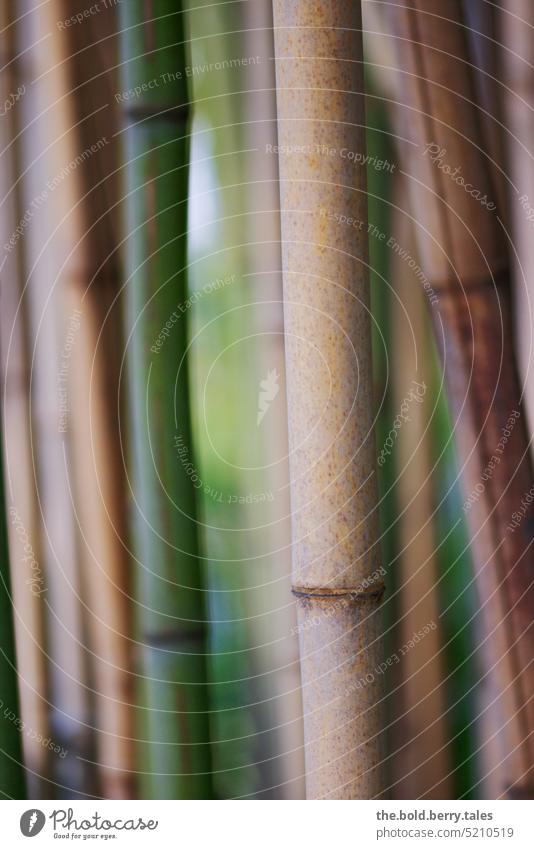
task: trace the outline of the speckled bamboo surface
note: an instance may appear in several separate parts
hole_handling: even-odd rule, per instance
[[[305,724],[307,798],[370,798],[380,793],[380,727],[380,600],[383,588],[379,559],[373,412],[367,246],[367,216],[362,59],[360,3],[348,2],[312,4],[300,1],[274,0],[274,11],[281,207],[293,545],[293,585],[297,600]]]

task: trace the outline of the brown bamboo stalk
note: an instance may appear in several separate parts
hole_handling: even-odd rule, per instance
[[[534,136],[534,39],[532,35],[534,24],[534,5],[528,0],[504,0],[499,20],[503,48],[502,52],[504,81],[507,87],[504,98],[507,132],[506,140],[509,181],[508,187],[512,233],[516,334],[519,340],[518,355],[521,379],[525,394],[525,405],[531,432],[534,425],[534,369],[532,365],[532,350],[534,343],[534,249],[533,226],[526,203],[534,206],[534,169],[532,163],[532,140]]]
[[[500,34],[498,20],[498,4],[488,3],[483,0],[464,0],[463,6],[474,80],[475,89],[480,110],[481,129],[486,150],[491,160],[492,174],[500,215],[508,227],[508,209],[504,128],[504,113],[501,52],[499,48]]]
[[[391,12],[390,23],[397,39],[403,115],[397,118],[399,133],[413,142],[403,146],[422,267],[439,298],[439,309],[433,311],[454,417],[464,486],[477,582],[485,628],[487,673],[497,698],[486,710],[494,715],[503,759],[495,767],[499,780],[499,795],[532,795],[534,747],[534,720],[533,683],[534,635],[532,617],[534,598],[532,555],[532,507],[516,528],[510,526],[533,482],[512,343],[508,255],[497,212],[492,170],[484,150],[460,1],[431,0],[417,3],[402,2]]]
[[[38,509],[34,492],[30,438],[27,305],[22,295],[24,268],[22,251],[17,247],[3,258],[1,280],[0,332],[3,391],[3,410],[7,519],[10,556],[12,565],[11,574],[15,614],[14,619],[17,646],[21,717],[23,724],[22,740],[29,798],[39,798],[44,795],[49,752],[38,740],[48,738],[42,599],[46,593],[40,551]],[[21,218],[20,192],[15,185],[17,170],[14,115],[25,91],[16,78],[13,23],[16,16],[13,1],[0,6],[0,28],[3,32],[2,71],[0,78],[0,103],[15,102],[0,120],[0,196],[2,200],[0,216],[0,244],[7,244]]]
[[[279,144],[283,146],[279,160],[280,172],[293,550],[293,588],[297,601],[303,693],[307,798],[369,798],[381,793],[380,700],[380,600],[383,592],[377,543],[376,489],[367,254],[366,167],[343,157],[342,151],[365,153],[360,4],[344,0],[335,4],[310,4],[300,0],[274,0],[274,14]],[[361,222],[361,229],[345,222],[341,216]]]
[[[429,344],[426,318],[427,300],[422,286],[407,261],[394,251],[391,260],[391,275],[396,295],[392,300],[392,321],[391,360],[394,408],[401,417],[393,448],[394,456],[387,458],[386,463],[395,461],[399,504],[399,603],[398,644],[403,648],[418,632],[425,634],[414,647],[400,656],[402,686],[400,694],[404,739],[402,747],[393,760],[397,776],[395,795],[399,798],[451,798],[452,788],[445,700],[438,588],[439,576],[433,515],[433,490],[428,425],[430,412],[426,388],[429,377],[428,358]],[[392,236],[412,258],[416,256],[412,223],[403,208],[406,191],[405,181],[400,176],[396,182],[392,220]]]
[[[115,11],[113,6],[85,20],[83,26],[70,27],[66,32],[67,75],[70,85],[66,92],[76,128],[77,152],[93,149],[106,142],[73,177],[79,201],[72,213],[78,218],[82,242],[84,272],[72,280],[68,295],[71,313],[82,304],[83,318],[72,356],[70,394],[72,399],[71,432],[76,511],[82,535],[80,547],[84,595],[93,670],[98,767],[102,794],[107,798],[130,798],[133,793],[133,732],[128,581],[124,532],[124,488],[118,420],[121,319],[118,300],[121,278],[117,252],[118,158],[114,68],[117,54],[114,49]],[[62,3],[65,18],[84,11],[84,0]]]
[[[99,309],[95,309],[94,299],[88,298],[84,301],[83,318],[72,359],[72,369],[75,376],[70,385],[70,396],[72,400],[71,441],[74,473],[73,477],[74,503],[82,537],[80,544],[83,597],[87,622],[94,688],[97,764],[100,776],[100,791],[105,798],[132,798],[134,781],[131,669],[127,585],[123,568],[123,552],[121,540],[121,514],[117,515],[117,503],[114,477],[118,454],[113,440],[114,432],[109,421],[118,399],[107,392],[105,350],[98,335],[101,329]],[[80,288],[77,284],[66,293],[73,310],[80,305]]]
[[[69,371],[69,358],[79,323],[65,314],[65,286],[84,269],[80,250],[70,251],[80,237],[77,219],[71,215],[76,195],[69,180],[75,170],[67,168],[73,159],[72,117],[65,102],[65,65],[56,58],[62,56],[62,35],[56,24],[63,17],[59,0],[38,6],[29,0],[17,4],[17,66],[21,80],[26,86],[26,95],[20,102],[21,131],[19,137],[23,204],[29,219],[19,240],[26,256],[29,328],[31,335],[31,403],[34,480],[41,515],[42,555],[47,590],[46,603],[49,663],[51,737],[67,752],[61,761],[54,761],[53,777],[59,786],[58,794],[90,791],[88,759],[91,740],[87,661],[77,553],[77,536],[72,507],[68,463],[68,409],[64,410],[65,371]],[[51,34],[43,42],[43,33]],[[60,177],[65,166],[68,173]]]

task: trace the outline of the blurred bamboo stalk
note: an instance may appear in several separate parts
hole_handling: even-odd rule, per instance
[[[529,211],[534,205],[534,170],[532,160],[532,141],[534,133],[534,39],[532,35],[534,24],[534,6],[530,0],[502,0],[499,21],[503,44],[502,55],[504,81],[507,87],[504,99],[506,125],[509,131],[506,138],[508,172],[510,180],[508,185],[510,214],[512,229],[516,337],[518,341],[518,357],[530,434],[534,426],[534,368],[532,363],[534,340],[534,244],[532,215]]]
[[[13,622],[14,604],[11,589],[5,507],[2,452],[0,450],[0,704],[0,795],[4,798],[22,799],[26,797],[25,777],[20,729],[20,717],[18,681]]]
[[[83,25],[67,29],[69,94],[76,127],[77,151],[97,150],[76,174],[77,196],[81,199],[72,214],[78,218],[84,267],[80,276],[72,280],[67,295],[71,302],[70,314],[81,305],[83,317],[71,359],[70,395],[72,399],[71,434],[76,513],[81,532],[80,553],[95,695],[96,742],[101,791],[105,798],[132,798],[134,787],[133,723],[129,609],[129,584],[124,539],[124,481],[118,420],[120,356],[122,352],[119,292],[121,279],[118,257],[118,107],[114,98],[117,87],[113,69],[116,63],[115,41],[116,17],[114,6],[84,20]],[[66,18],[85,9],[85,0],[63,0],[63,13]]]
[[[393,448],[394,458],[386,458],[386,463],[395,460],[399,512],[399,548],[400,620],[398,624],[399,647],[410,645],[415,635],[422,634],[415,646],[401,655],[401,684],[400,696],[404,745],[392,756],[397,778],[395,796],[402,799],[432,798],[441,799],[454,798],[451,782],[451,762],[448,747],[449,730],[447,725],[439,599],[439,572],[436,551],[432,470],[428,429],[428,401],[426,390],[429,381],[428,358],[429,344],[426,318],[427,300],[419,280],[399,253],[393,251],[390,274],[397,296],[392,299],[392,321],[391,360],[395,415],[401,417]],[[407,188],[401,178],[397,177],[391,228],[393,237],[412,258],[415,254],[412,223],[402,207]]]
[[[49,653],[50,721],[53,741],[64,753],[52,763],[52,774],[60,793],[91,794],[90,747],[91,743],[88,674],[80,590],[76,532],[71,500],[68,459],[69,413],[71,406],[68,390],[70,359],[82,317],[82,309],[65,316],[65,289],[85,271],[80,250],[76,248],[82,235],[77,218],[72,212],[78,199],[71,176],[80,163],[73,160],[73,152],[78,153],[72,128],[74,123],[65,92],[64,39],[56,23],[62,19],[62,3],[58,0],[38,5],[31,0],[24,0],[17,7],[17,62],[19,79],[26,87],[26,94],[20,102],[21,128],[19,139],[22,182],[23,225],[20,242],[25,254],[31,343],[31,406],[35,485],[41,512],[44,572],[47,591],[45,599]]]
[[[500,217],[508,227],[508,206],[506,170],[506,151],[504,135],[504,111],[501,63],[501,52],[499,48],[500,33],[499,26],[499,5],[502,0],[497,3],[489,3],[484,0],[462,0],[472,68],[482,134],[486,151],[491,163],[491,177],[494,187]]]
[[[275,80],[272,5],[271,0],[262,0],[245,6],[246,55],[255,57],[256,61],[247,68],[246,137],[245,147],[251,150],[247,190],[248,212],[246,223],[249,245],[249,267],[257,301],[254,309],[255,329],[258,334],[258,360],[255,366],[262,376],[274,371],[278,375],[281,387],[273,413],[264,427],[258,430],[258,456],[264,458],[260,489],[274,494],[273,501],[259,506],[253,513],[254,540],[266,555],[256,562],[269,577],[269,587],[260,584],[255,635],[263,649],[268,698],[275,696],[273,715],[276,722],[276,748],[269,756],[278,755],[276,767],[280,785],[273,789],[276,798],[302,799],[305,795],[301,685],[298,658],[296,606],[291,594],[291,538],[288,455],[287,412],[285,401],[283,312],[280,234],[278,157],[270,152],[277,143]]]
[[[47,773],[48,749],[39,741],[48,739],[42,594],[45,590],[41,566],[38,507],[35,495],[30,440],[27,307],[22,288],[24,276],[22,251],[16,246],[2,263],[0,325],[6,490],[9,506],[8,536],[11,562],[17,566],[10,571],[14,604],[20,699],[20,715],[23,725],[22,741],[29,798],[43,798],[45,794],[44,778]],[[0,192],[2,207],[0,218],[0,244],[7,245],[21,218],[20,189],[14,178],[19,171],[16,159],[16,123],[14,119],[20,98],[26,94],[16,79],[13,22],[16,16],[13,2],[7,2],[0,5],[0,29],[3,33],[2,72],[0,76],[0,103],[14,102],[0,122],[0,147],[1,151]]]
[[[211,795],[210,759],[205,647],[205,619],[201,565],[199,560],[195,492],[188,469],[193,459],[190,421],[186,315],[176,309],[187,297],[186,261],[189,101],[185,69],[184,16],[177,3],[167,0],[150,7],[141,0],[131,0],[120,5],[122,90],[140,89],[140,95],[122,98],[126,184],[126,339],[131,430],[129,472],[132,495],[132,523],[134,555],[137,562],[137,616],[141,646],[139,668],[142,679],[142,739],[138,765],[141,794],[152,798],[205,798]],[[162,350],[155,345],[163,328],[168,330]]]
[[[422,267],[428,283],[440,301],[433,313],[454,415],[466,498],[464,508],[469,521],[478,590],[484,613],[488,677],[492,680],[494,700],[486,708],[500,742],[500,759],[491,767],[498,778],[498,795],[531,796],[534,740],[533,660],[534,654],[532,611],[534,604],[531,509],[520,525],[512,528],[513,517],[533,483],[512,344],[508,258],[503,234],[497,217],[492,170],[484,153],[461,3],[439,1],[403,3],[390,12],[390,25],[397,38],[402,108],[394,111],[398,135],[410,139],[403,148]],[[424,220],[418,220],[419,211],[424,209]]]
[[[379,565],[377,497],[373,429],[373,397],[367,254],[367,207],[365,166],[341,157],[342,149],[364,154],[365,135],[360,4],[346,1],[322,5],[274,0],[278,124],[279,142],[288,153],[279,156],[280,174],[293,545],[293,590],[297,599],[303,693],[307,798],[373,798],[382,792],[381,762],[380,655],[381,621],[379,608],[383,587]],[[361,229],[342,223],[349,219],[361,222]]]

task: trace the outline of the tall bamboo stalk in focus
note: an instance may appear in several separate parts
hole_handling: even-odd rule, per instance
[[[534,622],[534,571],[532,561],[533,510],[530,506],[521,521],[515,521],[533,479],[512,344],[513,336],[510,312],[509,264],[505,241],[497,215],[496,195],[490,162],[485,156],[460,1],[403,2],[390,12],[390,25],[397,38],[401,106],[395,112],[397,134],[412,143],[400,145],[407,169],[421,263],[428,282],[439,297],[439,309],[434,311],[437,338],[444,362],[458,444],[477,583],[485,627],[486,672],[493,685],[492,701],[485,708],[500,744],[500,759],[490,768],[498,778],[498,795],[532,796],[534,753]]]
[[[126,337],[131,435],[129,472],[132,497],[132,525],[137,573],[137,615],[140,643],[140,674],[142,678],[142,739],[138,769],[142,795],[154,798],[203,798],[211,794],[202,577],[198,549],[193,457],[186,350],[187,340],[186,311],[178,308],[187,299],[186,256],[189,103],[185,69],[184,16],[172,0],[154,4],[133,0],[120,5],[122,90],[139,90],[138,96],[120,96],[125,123],[124,142],[126,181]]]
[[[370,798],[381,793],[380,698],[380,600],[383,593],[379,557],[368,284],[366,170],[362,163],[365,146],[360,4],[344,0],[335,4],[311,4],[298,0],[274,0],[274,12],[279,142],[285,152],[280,155],[280,173],[293,548],[293,591],[297,598],[304,713],[307,798]],[[352,151],[360,157],[351,162],[342,152]]]

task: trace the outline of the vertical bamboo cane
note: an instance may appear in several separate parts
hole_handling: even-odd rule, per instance
[[[532,794],[534,755],[534,708],[533,689],[534,629],[532,614],[534,607],[533,535],[532,506],[516,528],[512,519],[532,485],[528,445],[512,345],[508,260],[504,238],[495,209],[495,193],[491,170],[484,153],[460,0],[406,3],[402,0],[390,17],[397,37],[403,104],[403,132],[412,143],[406,160],[423,270],[439,298],[439,319],[436,325],[454,416],[460,454],[477,583],[485,624],[486,667],[496,698],[486,708],[501,743],[501,760],[492,767],[499,777],[499,795],[522,796]]]
[[[261,430],[262,446],[260,456],[265,458],[265,467],[262,471],[262,489],[274,493],[274,501],[268,506],[261,504],[253,519],[255,539],[268,554],[260,568],[269,570],[269,588],[264,587],[258,594],[258,611],[255,632],[263,648],[265,675],[271,693],[278,692],[273,712],[278,724],[275,734],[275,750],[280,752],[277,768],[281,785],[274,790],[278,798],[303,798],[305,794],[301,687],[296,626],[296,606],[289,592],[291,577],[291,532],[290,519],[287,417],[282,390],[267,426]],[[247,69],[246,148],[256,151],[250,157],[249,187],[247,194],[250,210],[245,223],[250,242],[248,265],[252,272],[257,303],[254,308],[255,325],[258,333],[259,351],[257,366],[262,376],[275,369],[284,386],[283,316],[279,202],[278,159],[268,149],[277,143],[276,120],[275,69],[270,58],[273,54],[272,7],[270,0],[245,5],[247,56],[260,57]],[[263,533],[257,527],[268,523],[267,532]]]
[[[4,798],[25,799],[25,784],[20,733],[20,716],[13,623],[13,604],[10,587],[9,564],[5,518],[5,501],[4,497],[2,452],[0,450],[0,699],[1,703],[0,724],[0,795]]]
[[[398,478],[397,489],[401,511],[399,533],[400,550],[399,559],[401,608],[399,627],[401,647],[417,633],[431,626],[416,646],[401,657],[401,666],[405,743],[397,756],[399,780],[397,798],[452,798],[451,767],[448,747],[448,731],[443,682],[444,675],[438,589],[439,572],[433,511],[432,470],[429,446],[426,386],[429,381],[429,370],[425,355],[428,350],[428,336],[424,319],[427,306],[424,289],[404,258],[393,252],[391,274],[399,300],[393,298],[392,341],[392,366],[396,414],[400,415],[407,397],[407,422],[403,417],[394,448],[394,456]],[[414,256],[412,223],[402,209],[402,200],[407,189],[399,177],[392,223],[392,236]]]
[[[463,8],[474,82],[474,87],[477,97],[482,134],[486,151],[490,158],[492,167],[492,176],[500,217],[508,225],[508,213],[507,190],[505,171],[506,165],[503,106],[503,88],[501,82],[501,52],[498,44],[500,36],[498,17],[498,4],[488,3],[483,0],[463,0]]]
[[[14,624],[18,656],[21,718],[25,729],[35,732],[23,734],[22,740],[29,798],[41,798],[45,791],[42,779],[47,773],[48,751],[38,741],[48,737],[45,671],[45,647],[43,623],[43,594],[45,590],[41,565],[38,507],[34,487],[30,439],[27,303],[22,294],[24,275],[24,253],[17,245],[6,257],[2,266],[1,282],[0,337],[2,351],[3,413],[5,456],[6,501],[9,505],[8,532],[14,605],[17,613]],[[16,151],[17,113],[20,106],[17,102],[0,120],[0,147],[2,151],[0,170],[0,195],[2,199],[0,222],[0,244],[6,246],[22,216],[20,201],[20,186],[14,185],[19,172]],[[0,28],[3,32],[2,73],[0,77],[0,102],[4,103],[12,95],[25,96],[25,90],[16,77],[13,22],[16,17],[15,3],[11,0],[0,6]]]
[[[95,690],[96,741],[101,791],[106,798],[130,798],[133,794],[133,720],[128,572],[124,532],[125,524],[124,483],[117,412],[122,341],[119,293],[121,281],[118,252],[118,106],[113,96],[117,89],[114,71],[116,64],[116,10],[112,6],[68,29],[64,36],[68,59],[69,98],[76,127],[77,151],[97,150],[70,180],[75,180],[79,200],[71,215],[79,221],[83,259],[82,273],[72,281],[68,294],[72,303],[69,313],[80,307],[84,315],[71,358],[72,429],[75,507],[82,534],[80,553],[84,596],[87,600],[87,621]],[[65,18],[85,10],[86,0],[69,0],[62,5]]]
[[[375,671],[380,659],[380,601],[383,591],[377,542],[377,497],[374,442],[367,252],[366,167],[345,157],[349,150],[361,157],[365,150],[360,3],[342,1],[335,4],[310,4],[300,0],[274,0],[274,12],[281,191],[284,291],[293,543],[293,590],[297,598],[304,712],[307,798],[369,798],[381,793],[380,742],[381,723],[379,674]]]
[[[59,786],[59,793],[91,793],[91,765],[90,695],[75,523],[72,508],[68,469],[69,395],[65,388],[70,367],[70,355],[80,323],[79,316],[65,316],[65,285],[81,272],[80,251],[65,250],[65,246],[77,245],[80,235],[75,217],[70,214],[76,198],[69,176],[81,165],[72,163],[72,117],[65,98],[65,64],[54,57],[62,56],[62,35],[56,24],[62,19],[60,0],[36,6],[31,0],[22,0],[17,25],[18,72],[27,92],[19,105],[22,124],[19,137],[22,174],[22,198],[28,221],[19,240],[26,257],[29,326],[32,344],[30,365],[31,381],[32,448],[34,455],[34,481],[41,515],[42,553],[47,591],[44,599],[48,640],[51,736],[65,751],[64,757],[53,759],[53,777]],[[44,43],[42,37],[43,31],[51,33]]]
[[[504,100],[506,122],[509,132],[506,137],[508,166],[511,183],[508,187],[510,195],[510,209],[514,248],[513,257],[515,307],[520,372],[525,394],[525,405],[531,432],[534,425],[534,371],[532,354],[534,343],[534,244],[532,219],[528,209],[534,205],[534,170],[532,162],[532,141],[534,134],[534,41],[532,35],[534,24],[534,5],[528,0],[504,0],[499,20],[504,46],[503,55],[503,73],[507,87]]]
[[[183,12],[172,0],[153,3],[131,0],[120,5],[123,90],[141,89],[139,94],[121,99],[125,127],[126,217],[126,306],[129,407],[131,412],[130,483],[135,501],[134,552],[137,562],[137,616],[142,647],[141,653],[143,744],[138,770],[142,794],[155,798],[201,798],[210,796],[211,788],[202,577],[198,551],[195,488],[186,467],[192,455],[186,351],[187,331],[185,314],[177,308],[187,297],[185,268],[186,258],[189,105],[185,61]],[[164,327],[168,332],[160,351],[155,345]]]

